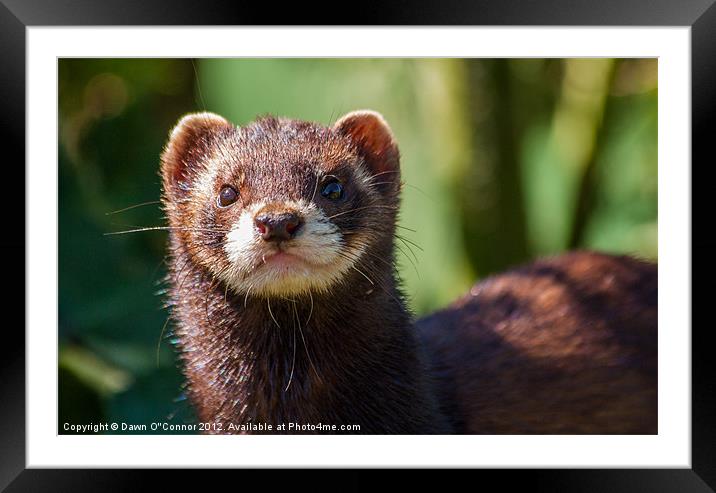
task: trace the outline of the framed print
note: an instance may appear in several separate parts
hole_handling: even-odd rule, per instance
[[[4,194],[8,235],[2,246],[10,269],[24,265],[25,288],[8,284],[8,294],[24,298],[23,334],[8,322],[3,378],[1,486],[11,492],[32,489],[127,489],[142,480],[114,468],[467,468],[548,489],[708,491],[716,485],[713,376],[704,326],[693,321],[693,280],[713,274],[713,264],[692,218],[710,211],[691,174],[706,166],[708,134],[716,98],[715,7],[706,1],[676,5],[639,3],[521,6],[500,2],[365,10],[346,26],[242,26],[250,14],[223,5],[170,8],[158,1],[135,7],[112,1],[99,7],[75,1],[67,10],[44,1],[2,4],[4,149],[17,151]],[[370,479],[353,471],[347,477],[351,487]],[[288,9],[271,18],[274,25],[292,14]]]

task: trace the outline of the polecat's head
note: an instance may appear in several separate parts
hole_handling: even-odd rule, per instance
[[[328,290],[351,274],[359,272],[368,278],[377,256],[385,263],[390,261],[400,185],[399,154],[391,130],[380,114],[370,111],[358,111],[347,114],[331,127],[289,119],[263,118],[245,127],[236,127],[218,115],[207,113],[187,115],[174,128],[162,157],[163,201],[174,237],[193,260],[236,292],[268,296],[282,296]]]

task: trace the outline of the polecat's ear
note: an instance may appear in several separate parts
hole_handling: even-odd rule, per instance
[[[210,150],[213,142],[219,136],[221,131],[232,128],[232,124],[222,117],[213,113],[205,112],[185,115],[172,130],[167,144],[161,158],[161,171],[165,193],[172,194],[189,189],[193,180],[206,162],[206,157]]]
[[[347,113],[333,126],[338,132],[349,137],[361,152],[373,175],[383,174],[386,178],[379,181],[384,182],[399,183],[400,176],[399,151],[391,129],[381,114],[370,110],[361,110]]]

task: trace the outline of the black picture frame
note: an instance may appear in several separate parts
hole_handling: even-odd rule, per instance
[[[540,0],[480,0],[469,2],[445,0],[439,2],[367,1],[341,15],[334,5],[316,3],[287,5],[278,9],[275,4],[246,3],[137,0],[0,0],[0,107],[4,191],[1,195],[5,233],[0,240],[7,289],[3,297],[2,351],[0,363],[0,490],[11,492],[40,491],[131,491],[149,486],[148,480],[160,479],[164,488],[172,490],[186,483],[187,471],[173,470],[168,474],[150,471],[52,469],[26,469],[25,416],[25,313],[12,307],[26,306],[24,273],[26,258],[24,203],[40,198],[32,196],[32,184],[25,181],[25,142],[26,26],[198,25],[299,24],[328,24],[323,13],[332,12],[331,25],[422,25],[691,26],[692,113],[692,266],[692,303],[700,300],[703,313],[708,290],[694,290],[696,282],[716,277],[716,264],[710,250],[716,243],[706,236],[708,229],[693,228],[699,218],[711,213],[705,194],[697,189],[711,186],[703,171],[712,165],[711,132],[716,115],[716,0]],[[692,323],[692,469],[594,470],[481,470],[477,474],[500,482],[500,489],[521,485],[540,491],[715,491],[716,485],[716,366],[707,340],[711,325]],[[378,479],[353,470],[340,478],[341,490],[373,485]],[[303,482],[304,472],[293,471],[285,481],[271,474],[271,486],[287,488]],[[230,471],[216,471],[212,483],[229,477]],[[413,471],[412,478],[424,482],[421,471]],[[259,470],[252,479],[267,481]],[[328,485],[333,476],[320,476]],[[460,482],[460,474],[450,482]],[[249,472],[242,472],[242,481]]]

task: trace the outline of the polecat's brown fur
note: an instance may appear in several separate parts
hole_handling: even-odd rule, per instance
[[[331,127],[287,119],[263,118],[241,129],[209,113],[186,116],[173,131],[162,158],[163,202],[170,224],[170,303],[190,397],[202,422],[215,423],[208,431],[218,433],[244,432],[247,424],[272,424],[272,432],[292,432],[280,424],[317,425],[360,425],[360,433],[656,433],[656,266],[622,257],[577,253],[534,264],[485,281],[451,307],[413,325],[397,283],[393,251],[400,184],[399,153],[391,132],[378,113],[355,111]]]
[[[483,281],[450,307],[418,321],[417,326],[432,363],[432,374],[439,379],[439,400],[455,429],[462,433],[505,434],[657,434],[657,274],[655,265],[624,256],[611,256],[586,252],[577,252],[538,261]]]

